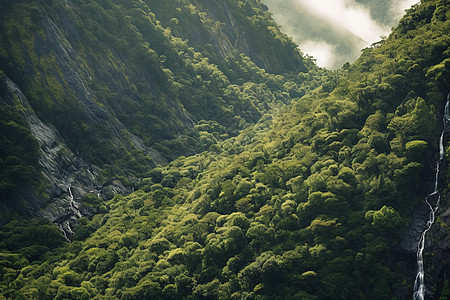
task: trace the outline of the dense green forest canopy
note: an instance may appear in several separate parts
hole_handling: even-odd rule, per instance
[[[104,203],[93,194],[85,194],[84,202],[98,212],[91,218],[80,218],[72,243],[67,244],[57,230],[44,221],[25,223],[16,221],[4,227],[0,233],[0,297],[8,299],[344,299],[394,299],[411,298],[414,275],[409,270],[411,261],[400,258],[393,250],[402,236],[413,210],[428,191],[428,166],[435,157],[441,113],[450,84],[449,68],[450,56],[449,44],[450,12],[447,0],[428,0],[412,7],[387,39],[363,51],[359,59],[337,71],[329,71],[312,66],[298,54],[288,57],[278,56],[274,66],[257,64],[244,55],[225,56],[229,64],[222,69],[220,54],[207,56],[209,45],[192,51],[182,39],[170,38],[166,49],[184,49],[185,59],[167,54],[163,62],[151,63],[148,67],[162,66],[160,94],[171,95],[173,87],[192,118],[205,118],[194,126],[199,135],[191,137],[205,143],[208,151],[176,157],[168,165],[145,169],[140,189],[129,195],[118,195]],[[258,1],[229,1],[228,6],[237,8],[248,21],[267,34],[279,34],[268,15],[256,9],[260,6]],[[237,127],[226,122],[229,115],[197,101],[202,98],[180,96],[206,93],[232,104],[233,120],[248,120]],[[182,35],[185,14],[180,13],[176,21],[165,17],[156,27],[166,29],[170,21],[174,32]],[[164,17],[171,2],[187,5],[188,1],[147,1],[148,7]],[[131,8],[137,1],[97,1],[113,11]],[[276,54],[279,48],[291,49],[291,41],[281,34],[276,39],[280,44],[269,45]],[[189,105],[211,109],[209,121]],[[156,23],[147,15],[145,22],[138,18],[132,29]],[[191,8],[213,6],[217,2],[193,1]],[[86,1],[89,8],[82,12],[101,11],[101,5]],[[449,296],[448,281],[445,289],[433,291],[444,298]],[[104,32],[96,39],[121,37],[120,33],[108,36]],[[145,129],[138,126],[136,133],[146,138]],[[128,48],[130,41],[123,41],[123,51],[135,51]],[[126,105],[114,97],[107,96],[118,105]],[[167,142],[159,145],[170,150]],[[207,15],[196,12],[194,18]],[[186,67],[187,58],[194,64]],[[22,127],[5,122],[5,126]]]

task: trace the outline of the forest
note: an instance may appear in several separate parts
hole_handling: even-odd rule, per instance
[[[39,175],[41,150],[26,122],[20,102],[10,94],[7,77],[19,84],[39,118],[57,129],[70,151],[81,153],[84,160],[101,168],[97,182],[119,180],[126,186],[133,186],[133,191],[106,199],[88,191],[79,200],[89,213],[78,219],[68,242],[52,220],[16,213],[0,228],[0,299],[411,299],[416,270],[414,253],[404,253],[399,245],[433,182],[433,165],[439,153],[438,143],[445,100],[450,89],[450,13],[448,0],[423,0],[409,9],[388,37],[362,50],[359,59],[333,71],[317,67],[313,58],[303,54],[273,21],[267,7],[258,0],[184,0],[146,1],[108,0],[36,1],[5,1],[0,4],[0,103],[0,206],[9,207],[11,201],[27,202],[19,190],[29,185],[45,198],[47,180]],[[52,49],[49,23],[68,30],[61,32],[77,58],[69,62],[61,62],[56,49]],[[429,288],[433,299],[450,299],[448,259],[439,263],[442,271]],[[94,97],[90,103],[80,101],[75,79],[70,82],[66,70],[80,67],[80,78],[91,76],[88,87]],[[162,164],[131,143],[132,134],[165,157]],[[441,213],[448,209],[449,173],[447,166],[439,179],[443,201]],[[450,223],[439,216],[435,225],[448,235]],[[429,245],[425,258],[435,255]],[[445,155],[447,161],[450,149],[446,140]]]

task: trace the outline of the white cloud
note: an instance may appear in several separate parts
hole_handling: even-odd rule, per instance
[[[390,8],[394,15],[399,19],[405,14],[405,10],[409,8],[413,5],[419,2],[419,0],[403,0],[401,1],[395,1]]]
[[[312,40],[301,43],[299,46],[302,51],[309,54],[313,56],[316,60],[317,65],[329,68],[329,67],[333,66],[335,56],[334,49],[333,45],[329,44],[324,41],[310,41]]]
[[[308,10],[311,13],[321,17],[332,23],[334,25],[345,29],[360,37],[369,44],[378,41],[380,36],[386,34],[391,29],[379,24],[371,18],[369,11],[363,6],[353,0],[298,0],[298,3]]]
[[[364,6],[356,1],[360,0],[261,0],[267,4],[275,19],[282,27],[281,29],[293,37],[302,51],[316,58],[318,65],[327,68],[340,68],[346,61],[353,62],[360,54],[360,50],[380,40],[380,36],[388,36],[391,31],[391,26],[395,25],[404,14],[405,9],[409,8],[420,0],[393,0],[387,1],[371,0],[370,5]],[[376,11],[378,15],[373,18],[368,7],[375,7],[374,3],[378,4]],[[380,16],[384,11],[385,15]]]

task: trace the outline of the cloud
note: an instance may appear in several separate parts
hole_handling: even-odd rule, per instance
[[[346,29],[364,40],[368,43],[372,43],[379,40],[379,37],[389,31],[389,27],[384,26],[373,20],[368,9],[353,0],[299,0],[299,4],[301,5],[311,13],[322,17],[334,25]]]
[[[299,45],[301,50],[306,53],[310,53],[316,60],[317,65],[322,66],[332,66],[334,63],[334,58],[336,54],[334,46],[324,41],[314,41],[311,40],[304,42]]]
[[[281,30],[293,37],[294,41],[299,45],[301,50],[317,59],[317,64],[323,67],[334,69],[341,67],[346,62],[351,62],[357,59],[362,49],[380,40],[380,36],[389,34],[392,28],[404,14],[404,10],[420,0],[262,0],[273,14],[273,18],[281,26]]]
[[[400,19],[405,13],[405,9],[407,9],[411,7],[413,5],[419,2],[419,0],[403,0],[401,1],[396,1],[392,2],[391,8],[390,8],[392,13],[396,18]]]

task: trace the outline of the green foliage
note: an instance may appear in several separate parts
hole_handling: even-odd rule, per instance
[[[32,262],[43,258],[47,252],[63,245],[64,239],[58,228],[45,219],[40,219],[35,221],[29,220],[15,220],[3,226],[0,235],[1,239],[0,246],[0,250],[3,253],[18,253],[28,261]]]
[[[34,139],[21,114],[19,105],[15,99],[11,99],[11,95],[6,92],[6,78],[3,72],[0,71],[0,142],[1,146],[0,151],[0,202],[5,202],[9,198],[17,197],[21,190],[21,186],[32,187],[37,187],[40,185],[38,160],[39,156],[38,151],[38,144]]]
[[[409,160],[414,161],[422,162],[424,160],[425,156],[425,149],[426,151],[428,145],[427,142],[420,140],[412,140],[414,141],[407,142],[405,146],[406,154]]]
[[[195,110],[220,97],[228,106],[219,106],[224,112],[238,110],[243,114],[223,114],[224,119],[234,115],[230,123],[222,122],[221,116],[197,123],[190,137],[200,144],[198,149],[211,149],[191,156],[180,156],[167,165],[145,171],[142,188],[127,196],[117,195],[103,206],[94,195],[85,195],[85,202],[99,213],[90,220],[82,219],[76,233],[77,242],[45,255],[45,261],[30,265],[26,258],[43,249],[24,242],[14,244],[19,237],[0,239],[16,245],[0,256],[2,277],[0,293],[10,298],[39,297],[43,298],[168,299],[351,299],[387,299],[395,297],[404,280],[412,284],[392,250],[402,234],[413,209],[426,191],[420,184],[427,151],[435,151],[436,113],[442,106],[440,79],[426,76],[427,70],[440,63],[447,54],[438,51],[442,43],[448,46],[448,37],[433,33],[446,26],[442,18],[442,1],[430,0],[412,9],[389,38],[378,48],[365,49],[359,60],[336,75],[316,68],[295,78],[288,71],[282,75],[272,75],[259,68],[245,55],[230,62],[230,69],[218,72],[223,65],[211,64],[206,58],[207,46],[197,53],[175,38],[165,39],[172,33],[161,29],[151,13],[146,14],[152,25],[145,25],[141,16],[131,23],[153,34],[149,45],[156,44],[154,52],[146,52],[151,63],[159,62],[173,72],[162,72],[159,79],[177,87],[185,104]],[[180,24],[203,22],[216,29],[222,25],[213,22],[199,7],[225,8],[216,2],[197,1],[198,5],[181,0],[176,14],[171,15],[172,2],[150,1],[148,6],[174,27],[173,32],[181,32]],[[263,26],[266,13],[259,11],[259,1],[225,1],[257,29]],[[86,11],[118,10],[138,5],[136,1],[102,1],[97,5],[84,1]],[[257,120],[265,110],[265,104],[275,106],[254,125],[249,126],[247,120]],[[180,43],[184,53],[170,51],[169,43]],[[174,70],[197,73],[200,78],[177,74]],[[204,96],[197,108],[191,95]],[[434,49],[416,46],[420,38]],[[163,142],[158,145],[161,149],[179,148]],[[277,40],[289,42],[267,26]],[[181,144],[191,141],[188,136],[172,142]],[[122,26],[115,28],[113,19],[96,20],[110,23],[118,32]],[[160,93],[169,95],[171,89],[160,86]],[[95,39],[115,38],[103,32]],[[241,129],[234,137],[229,128]],[[187,68],[176,66],[189,60]],[[212,106],[211,115],[221,112]],[[238,75],[244,72],[252,81]],[[129,10],[139,16],[143,12]],[[135,34],[128,39],[140,39]]]
[[[365,217],[366,220],[369,221],[372,227],[381,234],[386,235],[391,235],[397,233],[396,229],[402,226],[403,221],[399,214],[391,207],[383,206],[380,210],[376,211],[370,211],[366,212]]]

